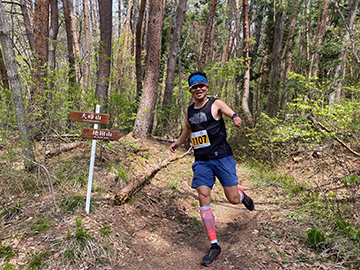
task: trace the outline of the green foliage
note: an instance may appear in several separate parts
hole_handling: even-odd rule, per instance
[[[340,103],[336,103],[332,106],[328,106],[329,86],[324,83],[320,83],[316,77],[309,79],[296,73],[289,73],[289,83],[285,86],[287,92],[294,97],[293,101],[288,103],[286,111],[280,113],[277,118],[271,118],[264,114],[260,114],[257,119],[255,127],[251,129],[245,128],[245,132],[244,136],[239,136],[239,132],[234,132],[234,128],[229,127],[229,141],[232,145],[236,145],[235,152],[240,156],[245,156],[249,159],[253,159],[270,164],[276,164],[279,159],[291,155],[295,155],[298,151],[299,145],[306,144],[309,150],[316,147],[319,144],[329,143],[339,139],[346,143],[350,143],[359,140],[360,135],[359,122],[360,105],[358,101],[353,98],[354,94],[358,95],[356,90],[352,87],[350,99],[343,99]],[[234,141],[241,138],[242,146]],[[310,91],[312,98],[305,98]],[[310,116],[315,122],[310,121]]]
[[[30,225],[34,233],[40,233],[47,230],[48,228],[52,227],[52,225],[50,221],[44,218],[39,218],[32,222],[30,222]]]
[[[128,172],[127,168],[124,167],[124,164],[120,163],[109,163],[110,169],[112,171],[119,177],[119,179],[126,182],[128,180],[129,176],[128,177]]]
[[[102,227],[100,229],[101,234],[106,237],[109,237],[112,231],[111,228],[111,226],[109,225]]]
[[[351,176],[342,177],[341,183],[346,187],[354,186],[356,187],[360,182],[360,176],[356,175],[349,175]]]
[[[76,195],[62,200],[60,205],[65,207],[66,212],[70,212],[72,211],[76,208],[81,208],[85,207],[85,201],[83,197],[81,196]]]
[[[42,265],[43,258],[46,253],[44,252],[33,252],[31,251],[32,256],[27,266],[27,269],[32,270],[38,269],[42,269],[43,268]]]
[[[123,93],[112,91],[108,99],[108,113],[110,114],[110,118],[109,127],[116,128],[114,129],[119,129],[124,132],[128,133],[132,131],[134,123],[136,116],[138,104],[136,100],[131,100]]]
[[[14,252],[11,246],[3,246],[0,242],[0,258],[6,260],[4,261],[8,261],[14,256]]]
[[[298,145],[300,143],[308,142],[313,142],[317,137],[311,126],[301,117],[295,117],[286,121],[276,118],[271,118],[264,114],[262,114],[259,119],[256,125],[253,129],[246,129],[246,134],[245,134],[247,141],[247,156],[261,162],[272,164],[276,164],[279,159],[290,155],[297,151]]]
[[[14,268],[14,266],[9,263],[5,263],[1,269],[4,270],[13,270]]]
[[[339,230],[341,232],[339,233],[344,233],[353,240],[357,243],[358,247],[360,247],[360,232],[359,228],[352,226],[350,222],[343,219],[343,217],[341,217],[335,221],[335,228]]]
[[[310,245],[314,247],[317,251],[321,251],[323,247],[323,245],[325,241],[325,237],[322,231],[322,229],[318,228],[312,228],[314,229],[309,229],[307,232],[307,240]]]
[[[79,244],[82,246],[84,246],[88,240],[90,240],[94,238],[88,233],[86,231],[82,226],[82,224],[83,220],[80,218],[76,218],[76,230],[74,234],[69,230],[68,229],[68,233],[67,238],[70,240],[74,240]]]

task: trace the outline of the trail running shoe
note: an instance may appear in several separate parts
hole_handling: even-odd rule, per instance
[[[212,244],[210,249],[208,253],[208,254],[203,257],[202,262],[203,265],[208,267],[213,265],[215,262],[215,260],[219,258],[222,254],[220,246],[217,244]]]
[[[238,188],[240,192],[241,191],[243,193],[244,197],[242,201],[242,202],[248,210],[253,211],[254,209],[254,203],[252,199],[248,196],[245,193],[241,188]]]

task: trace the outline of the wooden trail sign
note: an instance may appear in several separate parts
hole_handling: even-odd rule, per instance
[[[109,114],[100,113],[100,106],[97,103],[95,113],[87,112],[83,112],[73,111],[68,114],[69,118],[73,121],[81,122],[94,123],[94,128],[83,128],[82,138],[92,139],[92,146],[90,163],[88,184],[87,193],[86,205],[85,209],[88,214],[90,211],[90,205],[92,185],[93,179],[94,165],[96,148],[96,144],[97,140],[117,140],[123,137],[122,132],[115,130],[108,130],[98,129],[98,124],[109,124]]]
[[[124,136],[123,135],[120,131],[114,130],[95,129],[89,128],[85,128],[83,129],[82,138],[83,138],[99,140],[117,140]]]
[[[109,122],[109,114],[99,113],[81,112],[77,111],[73,111],[68,114],[69,118],[73,121],[82,122],[92,123],[101,124],[108,124]]]

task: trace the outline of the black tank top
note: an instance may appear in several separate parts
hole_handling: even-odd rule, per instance
[[[210,97],[208,101],[202,108],[196,109],[194,107],[195,103],[188,107],[188,120],[191,127],[192,135],[192,141],[194,148],[195,160],[205,160],[219,158],[233,155],[232,151],[229,145],[226,140],[226,131],[225,124],[223,118],[219,120],[214,119],[211,112],[211,105],[215,102],[216,98]]]

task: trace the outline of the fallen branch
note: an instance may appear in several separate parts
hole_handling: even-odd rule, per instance
[[[81,142],[73,142],[75,143],[64,144],[59,147],[54,148],[49,151],[46,152],[46,156],[49,157],[51,157],[60,154],[60,153],[68,151],[83,145],[85,143]]]
[[[117,194],[115,196],[114,201],[115,199],[115,204],[120,204],[124,203],[127,199],[137,192],[146,182],[154,177],[158,171],[159,171],[170,163],[182,158],[190,153],[190,152],[192,148],[190,147],[187,152],[182,155],[167,159],[162,162],[151,171],[149,171],[139,177],[132,179],[130,183],[125,187]]]
[[[334,136],[335,140],[337,141],[350,152],[358,157],[360,157],[360,154],[355,151],[352,149],[345,143],[341,140],[335,135]],[[324,126],[324,125],[317,121],[310,115],[308,115],[307,118],[313,123],[317,126],[326,131],[329,133],[331,133],[331,131]]]

